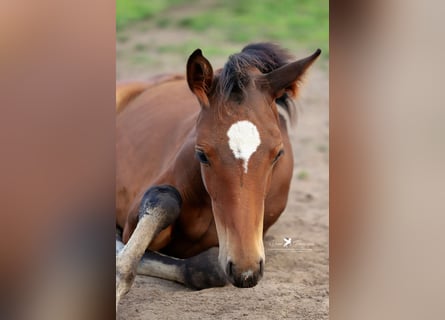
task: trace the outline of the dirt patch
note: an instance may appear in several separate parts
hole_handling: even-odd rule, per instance
[[[270,229],[265,238],[266,260],[264,277],[255,288],[239,289],[229,285],[223,288],[214,288],[198,291],[191,291],[181,285],[160,279],[138,276],[129,294],[123,298],[120,306],[118,319],[220,319],[328,319],[329,297],[328,209],[329,205],[328,180],[329,146],[328,75],[325,68],[315,65],[308,76],[300,98],[297,102],[299,109],[299,118],[296,127],[291,132],[295,161],[294,175],[287,208],[276,224]],[[118,57],[117,74],[118,79],[144,79],[158,72],[172,71],[181,72],[185,67],[185,58],[174,58],[170,55],[156,57],[164,62],[157,67],[148,65],[137,68],[125,60],[135,40],[117,46]],[[282,247],[284,237],[292,238],[292,245],[286,248]],[[220,61],[213,62],[215,66],[221,66]],[[158,35],[160,41],[168,41],[163,37]],[[175,38],[178,34],[172,34],[169,39]],[[240,51],[240,46],[232,52]],[[136,39],[142,35],[134,35]],[[185,33],[178,36],[187,36]]]

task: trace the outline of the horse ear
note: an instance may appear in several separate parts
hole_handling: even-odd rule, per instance
[[[261,86],[266,86],[269,90],[274,99],[282,96],[286,91],[290,91],[292,96],[296,96],[297,87],[297,83],[299,82],[306,71],[308,69],[321,53],[321,49],[317,49],[311,56],[302,59],[285,65],[267,74],[261,76],[257,81]]]
[[[209,61],[202,55],[202,51],[200,49],[196,49],[189,58],[187,64],[187,81],[189,86],[191,90],[196,96],[201,104],[201,105],[205,106],[209,106],[208,94],[212,84],[213,76],[213,70],[211,65]]]

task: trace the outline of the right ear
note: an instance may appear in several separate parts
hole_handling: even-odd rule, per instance
[[[202,106],[209,106],[208,94],[210,90],[212,84],[213,78],[213,70],[211,65],[209,61],[202,55],[202,51],[200,49],[196,49],[189,58],[187,64],[187,80],[190,90],[195,94],[199,101]]]
[[[307,70],[319,56],[322,50],[317,49],[312,55],[303,59],[290,63],[284,65],[279,68],[274,70],[267,74],[262,75],[256,80],[259,85],[269,91],[273,98],[275,99],[283,95],[287,90],[293,98],[295,97],[297,90],[297,82],[301,80],[302,77]]]

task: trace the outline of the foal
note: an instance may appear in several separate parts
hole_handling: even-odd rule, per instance
[[[254,287],[262,277],[265,263],[263,235],[285,209],[293,170],[293,159],[286,122],[280,112],[287,113],[292,118],[295,111],[291,99],[296,96],[301,77],[320,54],[319,49],[309,57],[289,63],[291,57],[284,50],[270,43],[247,45],[240,53],[231,56],[223,68],[215,72],[199,48],[188,58],[186,79],[177,76],[150,83],[131,83],[117,88],[118,105],[117,128],[117,184],[116,225],[124,233],[117,239],[116,276],[117,305],[122,296],[128,292],[137,273],[173,280],[197,289],[224,285],[228,282],[240,288]]]

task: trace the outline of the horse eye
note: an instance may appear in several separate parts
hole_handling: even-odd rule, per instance
[[[197,159],[198,159],[201,163],[209,165],[209,161],[207,157],[203,151],[201,150],[196,150],[195,154]]]
[[[273,161],[274,164],[284,153],[284,149],[281,149],[277,154]]]

